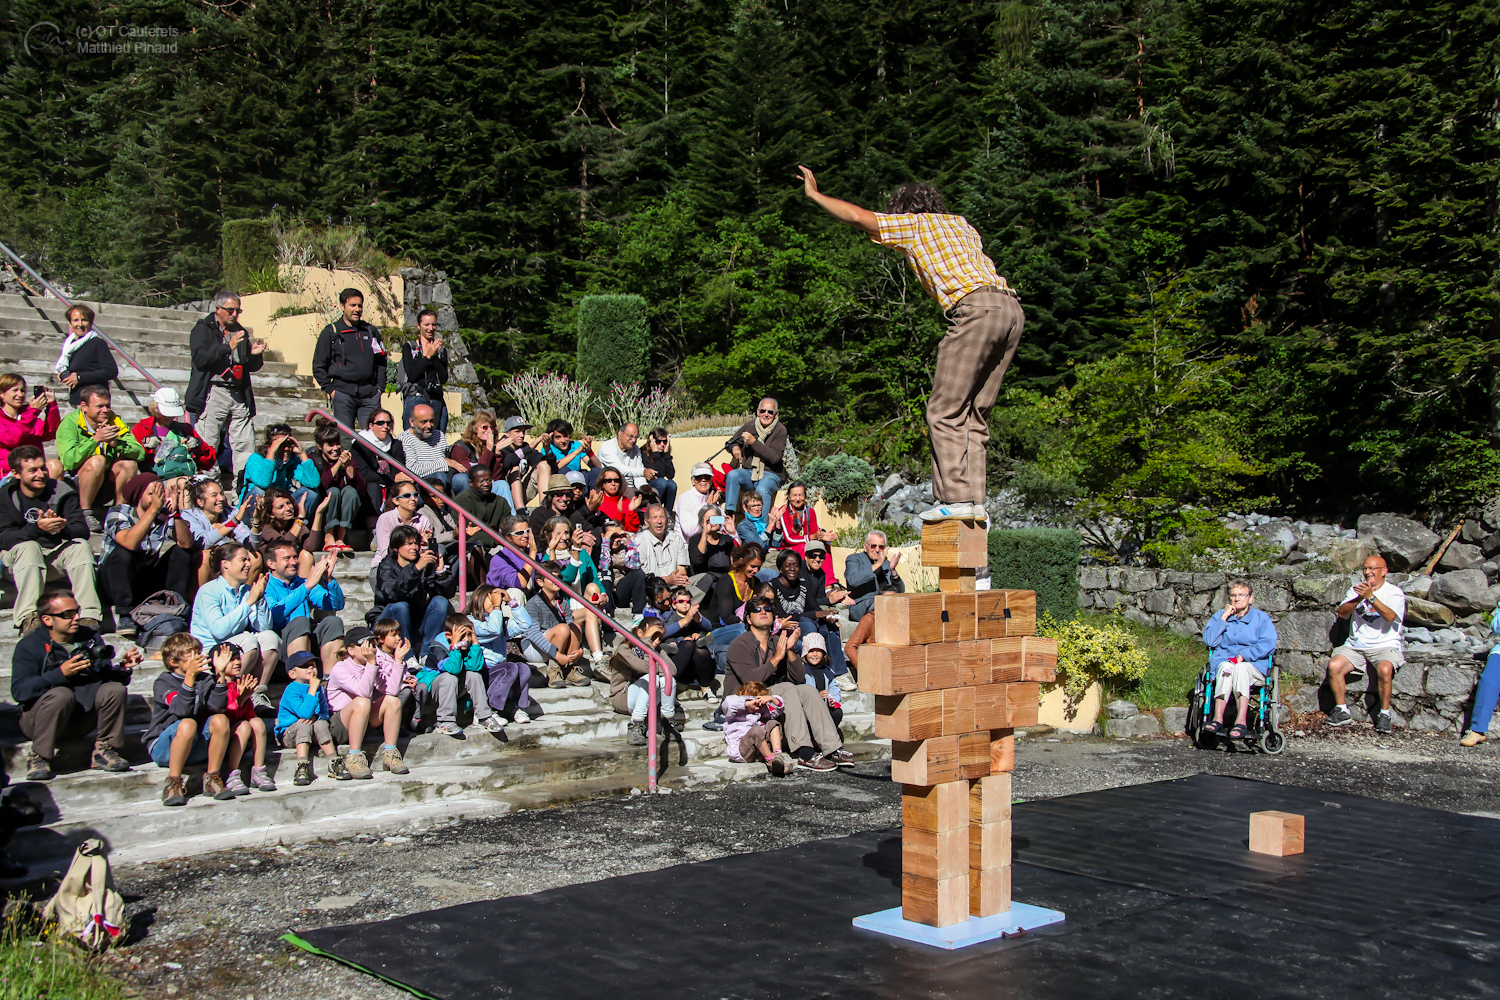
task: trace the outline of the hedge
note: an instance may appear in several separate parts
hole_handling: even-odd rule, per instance
[[[1060,620],[1072,619],[1078,611],[1080,547],[1080,536],[1075,530],[1034,528],[991,530],[987,540],[992,588],[1032,590],[1036,592],[1038,613],[1049,611]]]
[[[823,499],[830,507],[853,500],[863,499],[870,494],[875,484],[875,476],[872,467],[862,458],[841,453],[833,456],[814,458],[801,467],[799,478],[809,486],[822,490]]]
[[[231,290],[242,291],[249,283],[251,272],[276,264],[276,247],[269,219],[234,219],[222,223],[221,237],[224,286]]]
[[[580,300],[578,311],[577,359],[578,378],[600,393],[611,383],[644,382],[649,363],[650,343],[646,300],[637,294],[587,295]]]

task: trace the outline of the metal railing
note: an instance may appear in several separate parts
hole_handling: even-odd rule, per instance
[[[461,610],[466,604],[468,553],[468,523],[471,519],[479,530],[519,557],[537,573],[554,582],[565,595],[579,603],[583,610],[617,633],[646,656],[648,665],[647,685],[648,689],[647,754],[648,772],[647,791],[655,794],[658,783],[658,677],[671,677],[670,669],[661,655],[581,595],[571,589],[527,553],[519,549],[486,524],[473,517],[449,497],[414,473],[402,463],[375,449],[353,429],[339,421],[327,410],[315,407],[306,414],[309,422],[318,415],[332,422],[357,445],[365,447],[376,460],[387,462],[407,475],[415,484],[452,511],[457,519],[457,538],[459,542],[459,585],[458,596]]]
[[[0,250],[23,268],[48,292],[67,308],[71,308],[72,302],[64,296],[52,285],[37,272],[19,255],[0,242]],[[133,367],[156,389],[162,388],[162,383],[147,369],[143,366],[127,351],[101,330],[95,324],[94,330],[109,346],[114,351],[122,357]]]

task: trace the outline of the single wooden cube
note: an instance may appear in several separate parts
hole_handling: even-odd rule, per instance
[[[943,637],[945,642],[955,642],[976,639],[976,595],[972,593],[966,594],[944,594],[943,622],[944,626]]]
[[[973,869],[1004,867],[1011,863],[1011,821],[1007,819],[988,823],[972,823],[969,827],[969,845],[968,866]]]
[[[1250,813],[1249,849],[1254,852],[1277,856],[1286,856],[1304,853],[1304,816],[1274,810]]]
[[[1007,592],[1002,589],[976,592],[976,635],[978,639],[990,639],[1005,637],[1008,620],[1006,612]]]
[[[944,700],[942,691],[921,691],[901,696],[877,696],[875,700],[875,734],[877,738],[913,742],[943,736]]]
[[[976,579],[976,570],[953,567],[940,567],[938,571],[938,588],[941,593],[975,593]]]
[[[902,819],[904,828],[940,832],[965,829],[972,821],[973,807],[971,803],[973,792],[967,781],[954,781],[930,786],[902,785]]]
[[[902,840],[902,858],[903,872],[931,879],[941,879],[963,874],[969,866],[971,833],[968,827],[938,832],[903,827]]]
[[[931,690],[955,687],[959,685],[960,679],[962,654],[961,645],[956,642],[940,642],[924,647],[926,655],[926,688]]]
[[[1014,728],[1023,728],[1037,725],[1039,710],[1039,694],[1037,682],[1021,682],[1007,685],[1007,694],[1010,712],[1009,727]]]
[[[968,782],[968,819],[971,824],[977,824],[1007,821],[1011,820],[1012,781],[1009,773],[992,773],[988,776]]]
[[[988,566],[987,528],[985,522],[946,520],[922,525],[921,565],[931,567],[954,567],[974,569]]]
[[[987,730],[1010,727],[1011,711],[1007,684],[1001,683],[972,688],[975,694],[974,723],[973,730]]]
[[[975,723],[975,687],[954,687],[941,691],[942,701],[942,735],[960,735],[972,733],[978,728]]]
[[[920,646],[893,646],[871,643],[860,646],[859,675],[859,690],[879,696],[893,696],[927,690],[926,650]]]
[[[961,685],[977,686],[991,683],[992,665],[992,639],[964,641],[959,644],[959,661],[958,682]]]
[[[959,757],[959,736],[945,736],[917,742],[892,741],[892,780],[904,784],[928,786],[956,780],[965,776],[960,772]]]
[[[933,879],[903,872],[902,879],[902,915],[907,920],[931,926],[949,926],[967,921],[970,909],[970,877],[965,874],[943,879]]]
[[[990,773],[989,735],[987,731],[980,731],[958,736],[958,760],[960,777],[970,779],[984,777]]]
[[[872,613],[876,616],[872,637],[875,643],[897,646],[914,646],[943,641],[943,604],[945,595],[938,593],[922,594],[882,594],[876,596]]]
[[[1011,865],[998,868],[970,869],[968,875],[969,897],[969,911],[974,916],[990,916],[1000,913],[1008,912],[1011,908]]]
[[[1010,637],[1034,635],[1036,626],[1036,596],[1034,591],[1006,591],[1007,598],[1006,611],[1007,616],[1005,635]]]
[[[1014,771],[1015,759],[1015,742],[1012,728],[1004,728],[990,730],[990,753],[991,773],[1008,773]]]

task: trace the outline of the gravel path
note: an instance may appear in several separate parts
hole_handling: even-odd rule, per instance
[[[305,955],[277,940],[286,930],[382,919],[478,899],[529,893],[548,888],[899,825],[899,789],[889,781],[889,764],[881,761],[829,776],[809,774],[656,797],[615,798],[467,822],[380,838],[364,837],[285,848],[244,850],[118,869],[117,881],[129,904],[135,942],[111,955],[126,979],[146,997],[276,1000],[399,1000],[408,994],[332,962]],[[1209,772],[1365,795],[1440,809],[1500,816],[1500,742],[1465,752],[1453,738],[1400,732],[1379,738],[1366,726],[1293,737],[1279,758],[1196,751],[1180,738],[1121,740],[1035,736],[1020,743],[1014,789],[1020,799],[1037,799]]]

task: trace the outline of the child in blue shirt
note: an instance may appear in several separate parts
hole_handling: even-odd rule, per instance
[[[482,647],[488,678],[488,701],[499,712],[505,713],[514,693],[516,706],[510,721],[526,724],[541,713],[529,695],[531,669],[529,664],[508,659],[506,612],[511,599],[505,590],[485,584],[475,589],[469,601],[468,614],[478,645]]]
[[[475,630],[468,616],[454,612],[445,617],[443,634],[435,638],[430,648],[426,669],[418,674],[418,684],[431,671],[430,688],[436,692],[438,705],[438,725],[436,731],[460,739],[464,738],[463,730],[456,722],[460,686],[468,693],[473,706],[474,720],[491,733],[504,733],[504,720],[495,713],[488,700],[485,676],[485,653],[476,638]]]
[[[317,657],[310,652],[303,651],[290,654],[285,664],[290,680],[281,697],[274,734],[282,747],[296,750],[297,765],[293,784],[303,786],[310,784],[314,776],[311,758],[311,746],[315,741],[328,760],[328,774],[338,780],[350,780],[350,776],[334,744],[329,724],[330,709],[325,692],[322,688]]]

